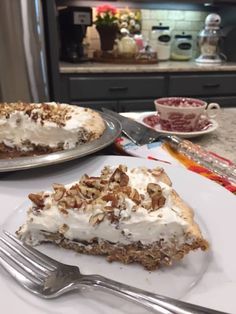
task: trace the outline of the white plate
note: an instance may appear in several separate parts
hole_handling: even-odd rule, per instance
[[[118,149],[123,151],[127,154],[136,157],[140,157],[158,161],[161,162],[169,164],[176,165],[184,167],[184,165],[177,159],[171,156],[171,155],[167,150],[163,148],[164,144],[161,142],[154,142],[140,146],[133,143],[131,140],[124,136],[120,136],[119,139],[115,144],[116,145]]]
[[[178,167],[161,164],[166,169],[172,180],[175,188],[179,193],[194,209],[196,213],[196,218],[206,236],[211,242],[211,251],[207,254],[199,252],[193,253],[172,268],[168,268],[153,272],[148,272],[138,265],[130,265],[126,266],[118,263],[109,264],[101,257],[79,255],[71,251],[67,251],[51,246],[41,246],[40,249],[55,258],[67,263],[80,265],[82,272],[87,273],[98,273],[119,281],[149,290],[177,297],[184,295],[185,300],[233,313],[236,313],[236,302],[235,298],[236,284],[236,275],[234,241],[236,234],[235,224],[236,218],[236,199],[234,195],[215,183],[201,176]],[[122,163],[131,167],[140,166],[154,167],[159,163],[134,157],[106,156],[84,159],[67,163],[62,166],[58,165],[51,168],[34,169],[22,172],[9,174],[2,177],[0,183],[0,200],[1,204],[0,223],[4,222],[7,216],[11,214],[5,226],[8,230],[13,231],[24,219],[26,205],[19,208],[14,213],[14,209],[24,202],[28,193],[49,188],[53,182],[60,182],[65,184],[78,179],[82,173],[97,174],[104,165],[114,165]],[[142,308],[110,295],[92,290],[86,292],[71,294],[56,300],[45,301],[32,295],[20,287],[0,268],[0,276],[6,280],[0,280],[1,302],[1,310],[5,313],[13,314],[17,312],[26,314],[37,313],[66,313],[70,314],[79,313],[102,313],[106,314],[131,313],[149,313]]]
[[[200,136],[211,133],[211,132],[215,131],[218,127],[219,126],[217,121],[213,119],[210,119],[211,124],[207,129],[198,131],[188,132],[167,131],[162,130],[162,129],[159,123],[153,128],[157,131],[163,134],[174,135],[184,138],[192,138]],[[150,113],[142,113],[138,116],[137,121],[142,123],[147,126],[148,126],[147,124],[143,122],[143,119],[146,117],[156,113],[157,112],[151,112],[153,113],[148,112]]]

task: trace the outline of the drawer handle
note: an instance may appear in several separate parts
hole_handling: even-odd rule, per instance
[[[109,90],[111,92],[122,92],[123,90],[123,92],[128,90],[128,87],[122,86],[113,86],[115,87],[110,87]]]
[[[219,88],[220,86],[220,84],[218,83],[214,84],[204,84],[203,87],[206,88]]]

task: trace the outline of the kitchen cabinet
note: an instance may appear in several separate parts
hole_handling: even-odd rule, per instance
[[[125,70],[129,66],[124,64],[124,70],[114,70],[114,74],[110,69],[114,66],[110,63],[108,67],[104,67],[104,72],[99,73],[93,70],[93,65],[89,65],[87,70],[81,70],[82,64],[76,64],[71,66],[72,70],[70,73],[61,71],[59,59],[59,49],[60,45],[58,33],[57,14],[57,5],[64,5],[68,1],[58,0],[48,0],[42,2],[44,17],[45,39],[46,44],[45,47],[47,56],[50,100],[92,106],[97,109],[104,105],[117,110],[129,111],[134,110],[140,111],[148,108],[152,108],[154,99],[159,97],[176,96],[196,97],[204,99],[217,100],[221,106],[236,106],[236,68],[228,70],[221,70],[219,65],[213,66],[211,70],[202,70],[202,68],[190,70],[186,67],[184,63],[174,70],[158,68],[158,65],[151,65],[150,68],[143,71],[137,65],[137,72]],[[149,9],[153,6],[156,8],[159,2],[162,7],[164,2],[170,8],[169,2],[164,0],[160,2],[156,0],[147,3]],[[231,10],[231,6],[224,6],[222,13],[228,8],[227,13],[227,17],[231,12],[232,22],[230,25],[234,23],[234,10]],[[235,3],[235,0],[214,0],[215,3]],[[183,0],[182,2],[200,3],[205,2],[204,0]],[[144,3],[148,1],[134,0],[130,2]],[[73,70],[73,66],[78,69]]]
[[[153,76],[151,75],[146,77],[142,76],[126,76],[122,75],[110,76],[104,75],[102,76],[69,76],[68,79],[68,89],[69,96],[71,100],[84,100],[89,99],[93,100],[104,99],[117,99],[115,100],[123,99],[127,99],[152,98],[160,97],[164,95],[165,87],[165,80],[164,76]]]
[[[196,97],[211,102],[217,102],[223,107],[236,107],[236,72],[227,72],[223,73],[219,72],[183,73],[164,72],[162,73],[82,73],[78,74],[74,73],[65,73],[61,74],[61,84],[59,101],[93,108],[99,110],[104,107],[117,111],[137,111],[154,110],[154,99],[161,97],[181,96],[190,97]]]
[[[154,103],[153,99],[148,99],[142,100],[138,99],[135,99],[131,100],[119,101],[118,103],[118,107],[120,112],[141,111],[154,111],[155,109]]]
[[[75,75],[70,74],[68,75],[61,75],[60,101],[67,102],[73,104],[90,107],[99,110],[103,107],[106,107],[112,110],[119,111],[131,111],[154,110],[154,105],[153,100],[160,97],[164,97],[166,95],[167,85],[166,77],[163,75],[116,75],[113,74],[109,75]]]
[[[115,111],[119,112],[119,105],[117,101],[105,101],[107,100],[101,101],[96,101],[93,100],[89,101],[71,101],[70,104],[74,105],[78,105],[82,107],[86,107],[91,108],[97,110],[101,110],[102,108],[102,107]]]
[[[93,101],[95,100],[87,101],[71,101],[70,104],[75,105],[79,105],[79,106],[91,108],[97,110],[102,110],[103,107],[118,112],[142,111],[151,111],[155,110],[153,99],[140,100],[134,99],[133,100],[109,101],[104,100],[100,101]]]
[[[216,65],[206,70],[193,64],[189,66],[184,62],[171,69],[163,63],[159,65],[140,66],[134,65],[130,72],[127,65],[114,67],[110,63],[108,67],[105,63],[103,72],[103,63],[97,66],[101,69],[96,71],[96,64],[70,64],[71,71],[65,68],[65,72],[61,71],[61,66],[59,62],[59,46],[58,27],[56,19],[57,12],[55,3],[58,3],[62,1],[48,0],[42,2],[44,14],[46,48],[46,52],[48,57],[48,74],[50,86],[50,99],[55,101],[75,104],[100,109],[104,106],[116,111],[130,111],[153,110],[154,106],[153,102],[155,98],[173,96],[183,96],[196,97],[210,101],[216,101],[223,107],[236,107],[236,66],[234,65],[232,69],[230,64],[221,67]],[[195,0],[201,2],[204,0]],[[228,2],[236,0],[228,0]]]
[[[231,95],[235,94],[236,74],[226,74],[222,75],[218,74],[209,74],[211,75],[201,74],[194,75],[170,75],[169,82],[169,88],[168,95],[173,96],[220,96]]]

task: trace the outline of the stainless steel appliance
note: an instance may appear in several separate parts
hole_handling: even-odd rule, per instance
[[[212,13],[207,16],[205,22],[205,27],[200,33],[198,37],[198,43],[200,48],[201,54],[196,60],[197,63],[204,64],[218,64],[222,63],[222,56],[220,53],[220,40],[222,36],[222,33],[220,29],[221,18],[218,14]]]
[[[0,32],[1,36],[0,53],[0,102],[28,101],[35,102],[48,101],[48,89],[47,72],[45,52],[43,23],[42,4],[40,0],[0,0]]]
[[[92,9],[89,7],[84,7],[68,6],[68,7],[60,9],[58,14],[60,38],[60,59],[64,61],[75,62],[81,62],[88,61],[88,58],[84,52],[83,40],[86,34],[87,27],[92,25]]]

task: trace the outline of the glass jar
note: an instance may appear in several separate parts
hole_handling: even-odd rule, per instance
[[[159,61],[165,61],[170,59],[171,45],[171,37],[170,30],[169,26],[164,26],[163,27],[161,22],[159,26],[154,26],[152,27],[151,38],[150,43],[153,49],[157,52],[157,56]]]
[[[180,34],[175,35],[175,36],[172,43],[171,52],[171,58],[172,60],[183,61],[187,61],[191,59],[192,57],[192,52],[193,54],[192,48],[193,44],[192,43],[192,35],[188,35],[183,32],[184,33]]]

